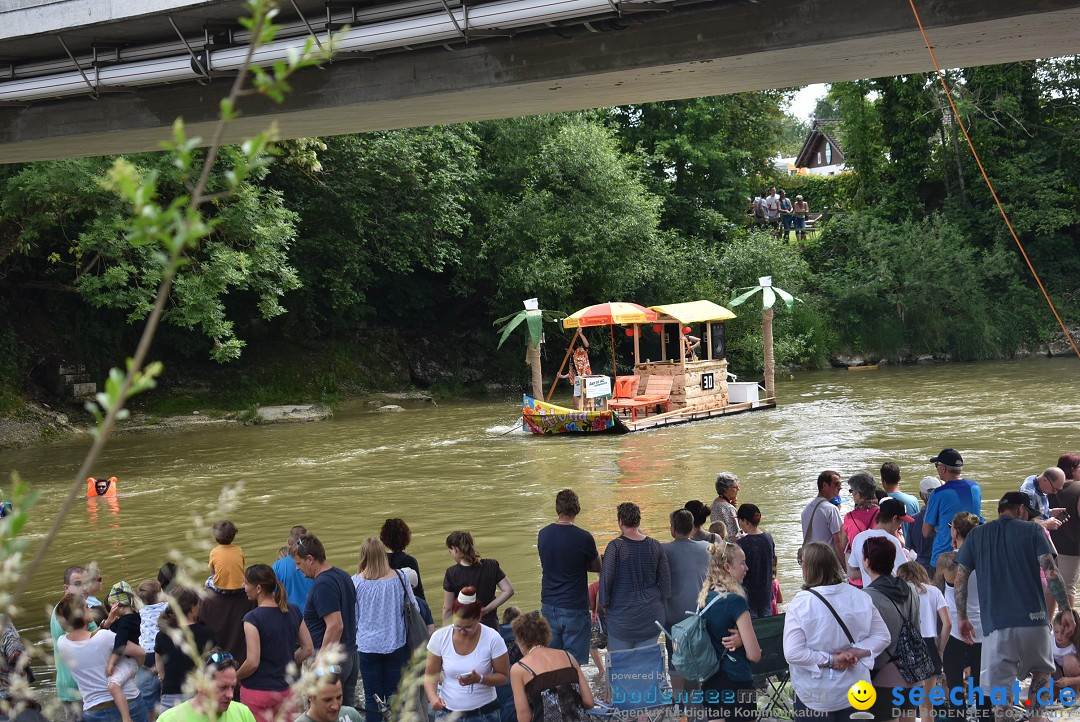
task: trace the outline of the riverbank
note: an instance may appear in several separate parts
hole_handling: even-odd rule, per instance
[[[236,364],[220,365],[186,359],[170,360],[157,388],[130,401],[131,416],[117,425],[116,434],[167,434],[220,426],[281,423],[306,423],[327,419],[346,402],[358,401],[372,411],[385,407],[394,411],[404,401],[436,404],[440,400],[493,390],[525,389],[527,367],[522,364],[506,365],[506,356],[473,354],[468,349],[487,349],[484,338],[407,337],[394,330],[370,330],[354,341],[312,346],[297,344],[253,347]],[[0,411],[0,450],[21,448],[67,440],[89,434],[93,420],[80,401],[52,399],[36,387]],[[895,360],[877,354],[846,351],[832,355],[827,362],[834,368],[952,363],[951,356],[908,353]],[[1051,341],[1015,350],[1014,358],[1050,358],[1075,355],[1064,335],[1060,331]],[[544,360],[547,375],[553,373],[558,361],[549,347]],[[1080,325],[1069,330],[1080,339]]]
[[[211,427],[244,424],[303,423],[327,419],[345,402],[357,400],[374,410],[407,402],[433,403],[438,399],[490,388],[489,378],[513,378],[513,370],[505,368],[499,359],[468,353],[469,348],[485,348],[483,338],[443,338],[431,335],[409,336],[394,330],[369,329],[352,339],[320,344],[253,342],[240,361],[220,365],[204,359],[165,358],[165,370],[155,389],[133,398],[129,404],[131,416],[117,425],[116,434],[164,434]],[[94,423],[82,399],[57,399],[45,385],[28,383],[24,389],[8,389],[11,399],[0,407],[0,450],[20,448],[72,439],[88,434]],[[89,369],[90,379],[103,378],[107,369]]]
[[[226,411],[221,409],[195,410],[190,413],[165,416],[139,412],[118,423],[113,433],[118,436],[153,434],[166,434],[237,425],[264,425],[309,423],[323,421],[333,417],[335,411],[327,404],[285,404],[253,407],[240,412]],[[67,414],[55,412],[35,402],[25,402],[16,413],[0,419],[0,450],[25,448],[90,436],[93,427],[87,414],[84,423],[72,423]],[[399,402],[435,404],[435,399],[421,391],[377,393],[363,400],[366,407],[374,413],[405,411]]]
[[[907,347],[896,358],[890,358],[880,353],[870,352],[856,352],[849,349],[844,349],[829,356],[829,364],[835,368],[843,368],[884,365],[910,365],[948,363],[954,360],[951,354],[945,353],[932,354],[928,353],[919,353]],[[1063,332],[1059,330],[1050,340],[1035,344],[1018,346],[1008,358],[1021,359],[1036,358],[1075,357],[1075,351]],[[1080,324],[1069,328],[1070,335],[1080,344]]]

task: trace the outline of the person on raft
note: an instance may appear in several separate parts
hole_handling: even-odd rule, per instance
[[[569,379],[570,383],[574,385],[574,408],[580,410],[584,408],[584,398],[581,385],[575,382],[577,378],[591,375],[591,366],[588,354],[589,343],[583,332],[578,334],[581,344],[575,347],[572,352],[571,364],[567,372],[557,376],[561,379]]]

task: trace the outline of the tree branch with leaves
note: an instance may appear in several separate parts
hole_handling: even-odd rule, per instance
[[[222,142],[229,124],[238,117],[237,100],[256,92],[280,103],[289,89],[288,79],[299,70],[316,65],[329,57],[334,44],[330,41],[317,51],[310,36],[302,48],[268,69],[252,66],[255,49],[272,41],[279,29],[274,20],[278,12],[274,0],[249,0],[247,16],[239,21],[252,34],[246,57],[225,98],[219,102],[220,117],[204,153],[197,152],[204,143],[201,138],[188,136],[180,118],[174,123],[172,140],[161,145],[170,155],[186,191],[166,201],[160,192],[158,172],[141,173],[131,161],[121,157],[114,162],[103,184],[107,190],[118,195],[131,209],[124,237],[132,248],[152,248],[161,268],[161,281],[133,356],[126,360],[125,369],[111,368],[103,390],[85,406],[96,419],[92,443],[48,531],[8,599],[7,610],[14,609],[44,557],[100,455],[115,424],[127,416],[126,403],[133,396],[153,388],[164,367],[158,362],[147,362],[153,340],[167,306],[177,273],[188,263],[188,257],[216,228],[222,219],[209,217],[203,207],[237,191],[244,181],[267,166],[274,154],[275,126],[243,142],[229,158],[229,164],[223,175],[225,187],[219,192],[210,190],[210,179],[222,153]],[[7,516],[0,523],[10,530]]]

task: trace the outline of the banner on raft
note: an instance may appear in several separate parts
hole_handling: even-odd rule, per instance
[[[525,427],[534,434],[595,433],[625,433],[629,430],[610,410],[590,411],[578,411],[539,400],[526,395],[523,399],[522,417]]]

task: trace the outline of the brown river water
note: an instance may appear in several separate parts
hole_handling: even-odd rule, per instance
[[[615,506],[630,500],[642,506],[644,531],[666,542],[668,513],[690,499],[713,500],[716,472],[729,469],[741,477],[741,502],[753,502],[762,508],[763,527],[776,538],[782,589],[789,600],[801,583],[794,553],[801,540],[799,512],[816,493],[815,478],[821,469],[877,471],[885,460],[897,461],[904,475],[901,488],[915,494],[920,477],[934,472],[928,459],[946,445],[963,452],[966,476],[983,484],[984,514],[996,516],[996,498],[1054,462],[1062,451],[1080,451],[1076,420],[1080,361],[1063,359],[884,368],[857,372],[835,370],[781,374],[777,384],[779,408],[670,428],[611,437],[541,438],[509,430],[521,420],[514,397],[451,400],[408,408],[404,413],[377,415],[358,403],[344,406],[331,421],[311,424],[217,428],[176,434],[125,436],[112,439],[94,475],[119,477],[121,494],[113,506],[101,499],[78,501],[28,589],[17,624],[29,638],[39,639],[45,627],[44,607],[60,599],[64,567],[98,561],[107,585],[123,578],[135,585],[153,575],[172,549],[188,555],[198,548],[188,535],[211,536],[192,519],[216,500],[223,486],[245,483],[233,520],[248,563],[274,562],[292,524],[304,524],[324,541],[330,561],[354,574],[361,540],[376,533],[386,517],[401,516],[413,527],[411,547],[437,609],[442,573],[452,562],[443,544],[447,533],[458,528],[472,531],[481,555],[497,558],[517,591],[510,603],[527,610],[539,607],[540,568],[535,548],[537,530],[554,518],[554,494],[568,485],[580,494],[583,511],[577,522],[594,533],[600,548],[616,535]],[[88,445],[86,440],[2,453],[0,465],[4,488],[14,469],[43,493],[26,534],[32,546],[40,542]]]

